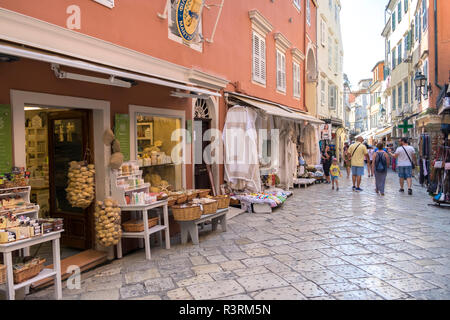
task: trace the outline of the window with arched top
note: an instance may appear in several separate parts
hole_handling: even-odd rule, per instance
[[[201,119],[210,119],[211,117],[209,107],[207,101],[204,99],[197,99],[195,103],[194,112],[194,118]]]

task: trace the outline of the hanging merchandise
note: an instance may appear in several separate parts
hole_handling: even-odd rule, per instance
[[[68,187],[66,188],[67,194],[67,199],[72,206],[73,207],[83,208],[84,209],[90,206],[95,197],[95,168],[94,164],[88,164],[84,161],[80,162],[72,161],[68,172]]]
[[[110,198],[108,198],[103,201],[97,201],[94,214],[95,220],[96,239],[98,244],[104,247],[109,247],[115,245],[117,245],[121,238],[122,233],[121,226],[121,210],[119,206],[117,201]]]

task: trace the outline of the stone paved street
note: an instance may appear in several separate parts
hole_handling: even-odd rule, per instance
[[[389,174],[386,195],[383,199],[374,193],[373,178],[364,177],[362,193],[352,193],[349,180],[341,179],[341,191],[332,191],[329,185],[316,185],[306,189],[296,190],[283,208],[270,215],[243,214],[230,220],[228,233],[202,233],[200,246],[173,244],[172,250],[152,249],[153,261],[146,261],[142,251],[131,254],[122,259],[83,274],[81,289],[73,290],[63,289],[64,299],[268,299],[296,299],[450,299],[450,210],[426,206],[432,201],[421,187],[414,186],[414,197],[398,193],[399,186],[395,174]],[[53,297],[52,287],[29,295],[27,299],[45,299]]]

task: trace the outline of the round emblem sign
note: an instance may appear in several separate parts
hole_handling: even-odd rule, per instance
[[[195,38],[196,33],[201,13],[202,5],[203,0],[179,0],[177,7],[177,19],[176,19],[178,30],[180,35],[185,41],[190,42]]]

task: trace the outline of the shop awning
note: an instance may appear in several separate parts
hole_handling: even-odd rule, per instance
[[[376,139],[380,139],[386,136],[387,135],[392,133],[393,127],[388,127],[386,128],[379,130],[381,131],[376,132],[375,137]]]
[[[257,108],[264,111],[267,114],[296,121],[306,121],[317,124],[323,124],[326,123],[312,116],[294,110],[288,107],[279,104],[273,103],[241,94],[231,93],[225,93],[225,96],[232,99],[237,102],[243,102],[243,103]]]
[[[371,129],[373,130],[366,131],[358,135],[357,137],[363,137],[363,139],[365,139],[369,138],[375,133],[377,129]]]
[[[167,80],[161,79],[119,69],[108,67],[102,65],[68,57],[62,55],[51,53],[36,49],[21,47],[3,43],[0,43],[0,53],[18,57],[30,59],[49,63],[64,66],[100,73],[111,76],[124,78],[168,87],[197,93],[201,95],[221,97],[220,93],[196,87]]]

